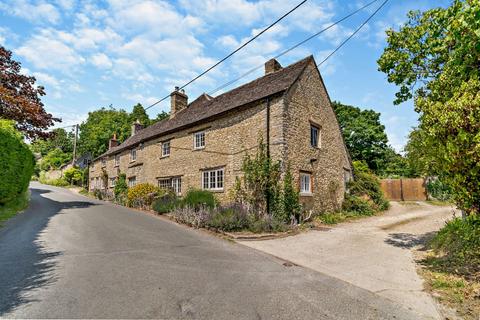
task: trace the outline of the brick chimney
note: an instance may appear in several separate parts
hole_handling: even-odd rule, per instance
[[[188,106],[188,96],[186,95],[184,90],[179,90],[179,87],[175,87],[175,91],[172,92],[170,96],[171,98],[171,107],[170,118],[173,118],[180,111],[184,109]]]
[[[282,67],[279,62],[275,59],[271,59],[265,63],[265,75],[278,71],[282,69]]]
[[[115,132],[113,136],[109,141],[109,149],[111,149],[119,145],[119,142],[116,137],[116,133]]]
[[[141,130],[143,129],[143,127],[140,123],[138,119],[137,119],[135,123],[132,124],[131,131],[131,136],[135,135],[137,133]]]

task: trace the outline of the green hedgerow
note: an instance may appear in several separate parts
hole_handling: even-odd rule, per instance
[[[1,170],[0,189],[0,204],[5,204],[22,195],[27,189],[34,170],[35,161],[32,153],[28,147],[23,141],[21,135],[15,130],[11,121],[4,120],[0,120],[0,166]]]

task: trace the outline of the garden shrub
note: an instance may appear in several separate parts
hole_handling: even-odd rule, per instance
[[[250,223],[247,209],[243,205],[239,204],[233,204],[228,206],[216,208],[209,219],[208,224],[211,227],[225,231],[234,231],[243,230],[248,228]]]
[[[199,207],[197,210],[191,207],[185,206],[183,207],[178,207],[169,214],[178,222],[183,223],[196,228],[201,228],[207,226],[208,222],[211,218],[211,210],[204,207]]]
[[[125,205],[127,201],[126,202],[127,199],[128,187],[126,179],[126,174],[121,173],[123,174],[119,174],[119,175],[114,188],[114,196],[115,202],[119,203],[117,204]]]
[[[153,210],[158,213],[161,214],[167,213],[173,211],[178,205],[178,200],[176,196],[173,192],[165,190],[165,193],[153,201],[152,206]]]
[[[63,172],[64,179],[70,184],[79,184],[82,182],[83,178],[83,171],[77,168],[73,167],[68,169]]]
[[[480,278],[480,216],[473,214],[464,219],[460,218],[456,218],[448,222],[435,236],[430,243],[433,249],[438,253],[442,253],[447,262],[451,263],[451,268],[457,272],[468,274],[477,274]]]
[[[128,206],[134,207],[138,207],[143,208],[150,207],[152,203],[156,196],[160,193],[161,189],[151,184],[147,183],[141,183],[129,188],[127,194]]]
[[[212,209],[216,206],[217,202],[213,193],[207,190],[193,189],[187,190],[187,192],[182,201],[184,207],[185,206],[190,207],[198,211],[200,208],[208,208]]]
[[[434,179],[434,180],[428,182],[426,187],[427,187],[428,194],[429,196],[441,201],[447,201],[452,199],[452,191],[450,187],[438,179]]]
[[[14,129],[12,121],[0,120],[0,166],[1,170],[0,189],[0,205],[6,204],[23,194],[27,189],[34,170],[35,161],[32,153],[27,145],[23,141],[22,137],[19,132]]]
[[[348,185],[348,189],[350,194],[354,196],[361,197],[366,197],[372,201],[372,209],[375,211],[381,211],[385,210],[389,208],[389,202],[385,198],[381,189],[379,180],[378,179],[362,162],[358,161],[353,162],[355,173],[354,180],[350,181]]]
[[[370,216],[375,214],[375,210],[372,208],[372,204],[371,202],[360,197],[348,194],[346,194],[345,197],[342,207],[343,211],[352,213],[357,215]]]

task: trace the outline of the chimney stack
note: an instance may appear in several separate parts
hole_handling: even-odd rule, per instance
[[[282,69],[282,67],[279,62],[275,59],[271,59],[265,63],[265,75],[278,71]]]
[[[131,131],[131,136],[133,136],[141,130],[143,129],[143,127],[140,123],[138,119],[137,119],[135,123],[132,124]]]
[[[113,136],[109,141],[109,149],[111,149],[119,145],[119,142],[116,137],[116,133],[115,132]]]
[[[171,93],[170,98],[171,96],[171,107],[170,118],[173,118],[180,111],[184,109],[188,106],[188,96],[186,95],[184,90],[179,90],[179,87],[175,87],[175,90]]]

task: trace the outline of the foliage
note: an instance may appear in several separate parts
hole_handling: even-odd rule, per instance
[[[63,152],[60,148],[55,148],[42,158],[39,164],[40,169],[46,171],[52,170],[54,169],[58,169],[71,161],[72,154]]]
[[[433,180],[428,182],[426,188],[427,186],[428,195],[438,200],[443,201],[447,201],[451,199],[451,188],[440,180],[439,179],[435,179]]]
[[[175,193],[170,191],[171,192],[166,192],[153,201],[152,205],[152,209],[156,212],[160,214],[162,214],[167,213],[173,211],[178,205],[179,207],[179,201],[176,196]]]
[[[178,222],[186,224],[193,227],[198,228],[206,227],[209,220],[211,216],[211,212],[208,208],[200,207],[197,209],[192,208],[194,207],[184,206],[178,207],[170,213],[173,218]]]
[[[126,178],[126,174],[122,173],[118,176],[114,189],[114,193],[115,201],[123,205],[125,204],[128,192],[128,186]]]
[[[254,215],[256,220],[267,221],[273,220],[285,223],[289,222],[293,220],[297,221],[301,221],[301,207],[299,201],[299,191],[294,187],[293,178],[289,169],[285,170],[284,180],[282,184],[280,162],[273,162],[267,153],[267,149],[262,137],[260,136],[258,143],[258,148],[256,153],[253,157],[248,154],[244,158],[242,167],[243,175],[242,179],[236,178],[232,197],[234,201],[246,205],[249,211]]]
[[[12,52],[6,49],[0,45],[0,118],[7,119],[15,121],[15,128],[22,132],[28,137],[34,139],[38,137],[45,137],[49,134],[42,130],[47,129],[56,122],[60,122],[60,119],[55,118],[50,114],[45,111],[43,103],[41,101],[41,97],[45,95],[44,87],[35,85],[36,80],[34,77],[26,75],[22,73],[20,64],[12,59]]]
[[[401,87],[396,94],[396,105],[414,97],[415,110],[420,113],[418,130],[427,150],[422,161],[429,172],[434,172],[441,180],[452,188],[453,198],[458,206],[470,214],[480,211],[480,166],[479,130],[480,124],[480,35],[480,2],[472,0],[455,0],[449,7],[432,9],[424,12],[413,11],[408,14],[408,21],[397,31],[391,30],[387,31],[387,47],[378,61],[379,69],[387,74],[387,80]]]
[[[342,208],[345,212],[353,213],[354,215],[365,216],[369,216],[374,215],[376,211],[370,201],[367,200],[361,197],[349,194],[346,193]]]
[[[63,172],[64,179],[70,184],[77,184],[77,185],[81,183],[83,179],[83,174],[82,170],[79,169],[74,167],[71,167]]]
[[[38,153],[42,156],[47,155],[51,151],[58,148],[65,153],[73,153],[73,143],[74,135],[72,132],[68,132],[63,129],[59,128],[53,130],[50,136],[46,138],[39,138],[32,142],[31,148],[34,153]]]
[[[107,151],[109,141],[115,132],[118,140],[122,142],[131,134],[131,127],[130,116],[125,110],[117,110],[110,106],[109,108],[102,108],[93,112],[89,112],[87,120],[80,125],[79,143],[78,144],[79,154],[90,152],[94,158],[97,157]]]
[[[385,157],[388,146],[388,139],[385,131],[385,127],[380,123],[380,114],[372,110],[362,110],[357,107],[342,104],[339,102],[333,102],[332,105],[337,116],[338,121],[343,134],[344,140],[352,160],[361,160],[366,162],[368,167],[375,171],[379,170],[385,161]]]
[[[159,113],[158,113],[156,118],[152,120],[153,123],[164,120],[169,118],[169,113],[164,111],[163,111]]]
[[[237,231],[247,229],[250,225],[248,210],[242,205],[238,203],[223,207],[219,207],[213,212],[207,224],[211,227],[225,231]]]
[[[350,195],[360,197],[364,197],[371,202],[372,207],[373,211],[381,211],[385,210],[389,208],[389,202],[385,198],[381,189],[379,179],[370,171],[365,169],[365,165],[357,161],[353,162],[355,177],[355,179],[349,182],[348,187]],[[352,204],[357,204],[361,206],[360,202],[356,202]]]
[[[19,212],[27,208],[29,203],[29,193],[30,192],[26,191],[25,192],[14,198],[12,200],[5,204],[0,204],[0,227],[2,226],[3,222],[14,216]]]
[[[62,187],[67,186],[69,185],[69,181],[68,183],[62,176],[62,178],[52,179],[47,179],[44,171],[41,171],[38,180],[40,183],[50,185]]]
[[[217,205],[217,201],[213,193],[207,190],[189,189],[184,197],[182,202],[184,206],[190,207],[195,210],[199,210],[205,208],[212,209]]]
[[[163,190],[151,184],[147,183],[141,183],[129,188],[127,194],[128,206],[144,208],[145,207],[150,207],[155,197],[159,195]]]
[[[283,209],[280,214],[274,213],[275,218],[281,221],[286,222],[290,221],[292,217],[297,221],[301,221],[302,208],[299,202],[299,192],[294,186],[293,177],[291,173],[290,169],[287,169],[283,181],[283,188],[280,200],[282,201]]]
[[[143,106],[139,103],[137,103],[133,108],[133,109],[129,116],[129,120],[130,124],[134,123],[138,120],[142,126],[146,127],[150,125],[151,123],[150,119]]]
[[[459,274],[472,275],[476,275],[480,278],[480,216],[473,214],[464,219],[456,218],[446,223],[445,227],[442,228],[432,240],[430,244],[435,251],[444,255],[443,260],[448,263],[450,270]]]
[[[27,189],[34,170],[35,161],[32,153],[27,145],[23,141],[19,132],[14,129],[12,121],[0,120],[0,166],[1,170],[0,189],[0,204],[5,204],[13,200],[23,194]]]

